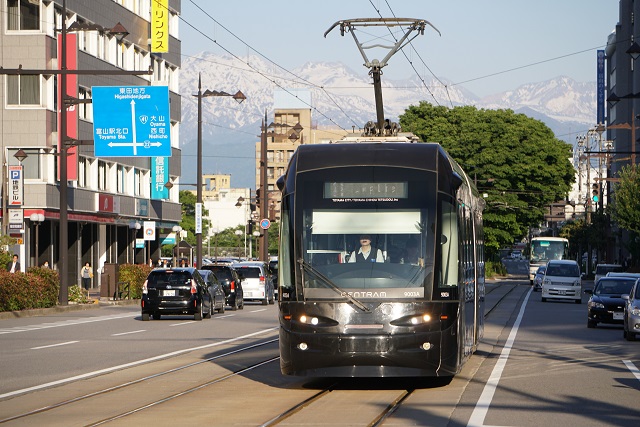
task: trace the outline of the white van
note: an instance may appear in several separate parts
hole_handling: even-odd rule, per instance
[[[579,266],[577,262],[572,260],[550,260],[547,264],[547,268],[542,282],[541,297],[542,302],[546,302],[549,299],[565,299],[574,300],[576,304],[581,304],[581,275]]]

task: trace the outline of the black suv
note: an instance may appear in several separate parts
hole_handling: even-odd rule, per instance
[[[213,310],[210,290],[198,271],[193,268],[177,268],[173,269],[155,269],[150,272],[144,283],[141,304],[142,321],[148,321],[151,314],[156,321],[164,314],[172,314],[176,315],[185,314],[193,315],[195,320],[202,320],[203,317],[210,318]]]
[[[232,266],[223,264],[215,264],[211,265],[203,265],[200,269],[213,271],[221,284],[225,294],[225,303],[230,306],[232,310],[243,309],[244,307],[244,298],[242,284],[237,271]]]

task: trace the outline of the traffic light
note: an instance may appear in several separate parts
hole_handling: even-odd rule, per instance
[[[261,191],[259,187],[256,191],[256,195],[255,200],[256,200],[256,204],[259,208],[260,204],[260,195]]]
[[[253,222],[252,220],[248,220],[247,227],[247,233],[248,235],[252,235],[253,233]]]
[[[599,202],[600,196],[600,184],[596,183],[595,182],[592,186],[592,199],[595,203]]]

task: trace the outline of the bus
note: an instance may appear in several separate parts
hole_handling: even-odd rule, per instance
[[[553,237],[534,237],[531,239],[528,257],[529,265],[529,278],[532,285],[537,270],[540,266],[545,265],[550,260],[569,259],[569,242],[567,238]]]
[[[396,137],[392,143],[380,136],[350,141],[299,146],[291,159],[285,175],[278,180],[281,197],[281,211],[278,292],[280,365],[282,374],[321,377],[379,377],[454,376],[476,349],[483,332],[485,283],[482,214],[485,202],[467,175],[439,144],[414,142]],[[365,259],[359,252],[361,237],[370,241],[378,255]],[[413,258],[407,246],[418,253]]]

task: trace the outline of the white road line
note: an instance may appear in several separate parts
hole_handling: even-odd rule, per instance
[[[0,328],[0,335],[6,334],[32,331],[53,328],[92,323],[103,321],[120,319],[125,318],[138,316],[140,314],[136,312],[137,313],[130,313],[123,315],[102,316],[96,317],[86,318],[70,319],[53,323],[47,323],[11,328]]]
[[[257,309],[259,310],[249,311],[249,313],[255,313],[265,311],[268,309]]]
[[[532,288],[530,288],[522,304],[517,318],[513,326],[503,349],[476,405],[474,409],[467,425],[469,427],[480,427],[484,426],[484,422],[503,371],[505,367],[515,340],[519,327],[523,317],[527,302],[532,292]]]
[[[179,326],[191,324],[196,323],[195,321],[187,321],[185,322],[178,323],[172,324],[168,325],[170,326]]]
[[[126,332],[120,333],[112,334],[112,336],[121,336],[125,335],[138,333],[147,331],[145,330],[137,330],[135,331]]]
[[[214,347],[231,343],[279,329],[277,328],[269,328],[234,338],[218,342],[176,351],[153,357],[115,366],[70,377],[35,386],[6,393],[0,395],[0,399],[18,395],[76,381],[79,380],[93,377],[139,365],[175,356],[193,351]]]
[[[31,350],[36,350],[54,347],[60,346],[67,345],[79,342],[80,341],[71,341],[67,342],[49,345],[36,347],[31,348]]]
[[[623,360],[623,362],[626,366],[636,378],[637,379],[640,381],[640,370],[629,360]]]

